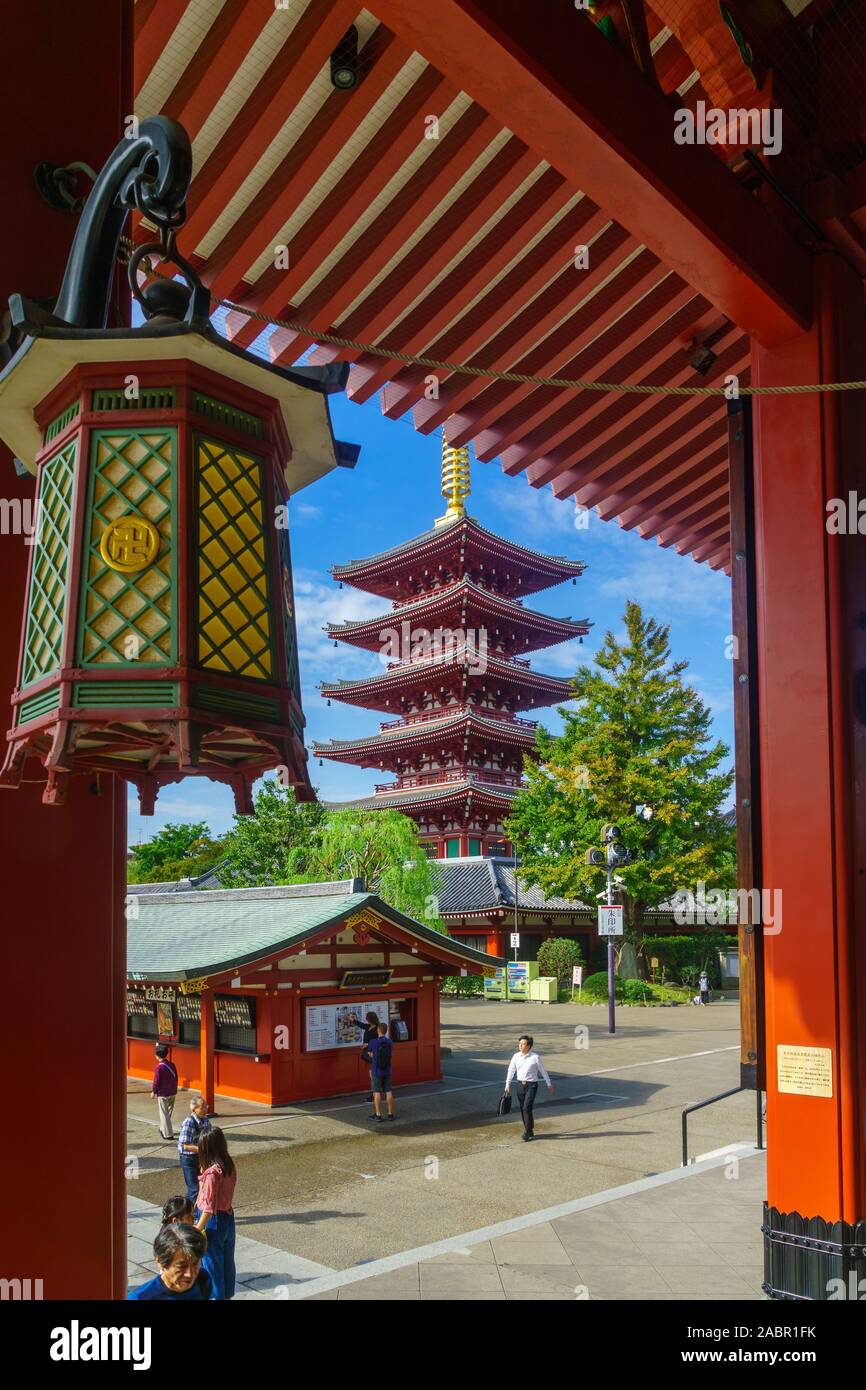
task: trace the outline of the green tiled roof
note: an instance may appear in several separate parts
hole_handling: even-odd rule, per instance
[[[130,888],[127,931],[128,949],[127,975],[129,979],[176,980],[195,978],[236,968],[286,948],[287,953],[308,938],[314,937],[330,926],[338,930],[342,918],[366,906],[415,935],[421,948],[424,942],[441,946],[467,963],[494,964],[496,960],[403,915],[371,892],[346,891],[353,883],[337,883],[179,893],[143,893],[136,899],[134,884]]]

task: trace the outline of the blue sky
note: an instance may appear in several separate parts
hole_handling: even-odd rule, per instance
[[[388,608],[380,598],[346,587],[341,591],[328,573],[328,566],[375,553],[424,532],[445,508],[439,492],[441,435],[420,436],[407,421],[383,419],[377,398],[360,407],[339,396],[330,398],[336,437],[361,444],[361,455],[355,471],[339,469],[298,494],[292,503],[290,519],[303,700],[308,741],[357,736],[377,730],[381,714],[335,703],[329,709],[316,690],[324,678],[356,678],[382,670],[378,655],[327,642],[321,626],[328,621],[377,616]],[[670,625],[673,656],[689,661],[689,678],[713,712],[716,734],[733,748],[731,664],[725,655],[725,639],[731,629],[729,579],[591,513],[588,529],[576,529],[574,503],[555,499],[549,489],[533,490],[522,477],[506,478],[497,462],[482,465],[473,458],[469,511],[488,529],[534,548],[585,560],[587,568],[579,581],[541,592],[532,599],[533,606],[554,614],[590,619],[595,626],[580,648],[575,641],[532,655],[534,667],[568,677],[580,661],[589,662],[609,627],[619,634],[625,599],[636,598],[647,614]],[[146,839],[169,821],[205,820],[216,835],[232,824],[233,800],[229,789],[195,776],[161,792],[154,817],[141,817],[135,792],[129,796],[129,843]],[[311,760],[311,776],[323,799],[336,800],[363,795],[388,775],[327,762],[321,768]],[[553,730],[562,723],[553,708],[539,716]]]

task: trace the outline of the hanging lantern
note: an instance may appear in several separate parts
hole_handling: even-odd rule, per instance
[[[222,339],[210,326],[210,296],[175,246],[192,169],[187,133],[164,117],[141,121],[138,139],[120,141],[86,201],[54,312],[12,296],[13,356],[0,376],[0,435],[27,469],[36,474],[37,520],[32,546],[13,719],[0,783],[18,785],[28,756],[38,756],[48,774],[43,801],[61,803],[71,774],[114,771],[138,786],[143,815],[152,813],[159,787],[196,773],[231,785],[239,812],[250,812],[252,781],[275,766],[301,799],[313,799],[304,749],[288,526],[289,495],[336,466],[353,466],[358,450],[333,439],[326,396],[344,386],[345,367],[277,369]],[[140,328],[105,328],[120,232],[131,208],[157,229],[158,240],[136,249],[129,262],[130,284],[145,318]],[[155,278],[142,289],[138,273],[160,259],[187,279]]]

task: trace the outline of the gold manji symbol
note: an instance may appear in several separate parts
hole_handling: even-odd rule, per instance
[[[102,534],[100,541],[100,552],[105,562],[113,569],[122,573],[134,573],[143,569],[154,561],[159,551],[160,537],[154,524],[142,517],[127,515],[108,524]]]

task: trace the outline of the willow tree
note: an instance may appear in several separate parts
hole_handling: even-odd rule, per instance
[[[647,973],[643,949],[643,915],[647,908],[658,907],[678,891],[695,891],[698,883],[726,888],[735,884],[735,836],[722,811],[734,778],[726,745],[710,736],[711,712],[683,678],[688,662],[671,660],[668,627],[644,616],[638,603],[629,600],[624,615],[626,639],[620,643],[609,630],[592,666],[580,666],[574,679],[575,705],[561,708],[565,728],[560,736],[538,728],[537,761],[526,759],[526,785],[516,798],[507,827],[521,859],[522,876],[548,893],[592,901],[605,886],[605,871],[585,865],[586,850],[601,847],[601,829],[607,822],[619,825],[625,845],[636,853],[635,863],[618,870],[618,898],[624,909],[625,940],[635,947],[640,975]]]

